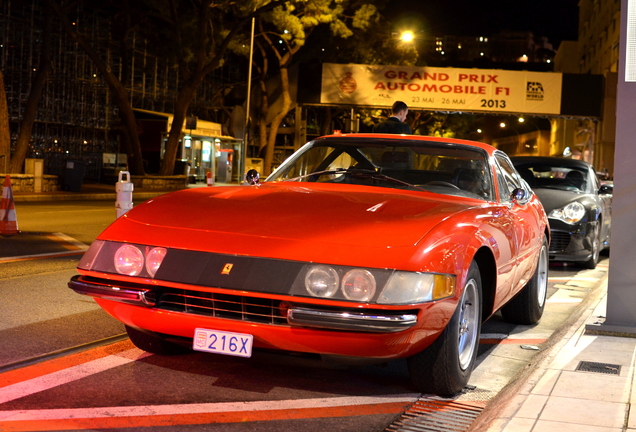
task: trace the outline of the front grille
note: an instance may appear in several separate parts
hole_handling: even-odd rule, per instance
[[[286,311],[279,308],[282,301],[262,298],[205,292],[201,291],[174,289],[166,289],[159,297],[156,307],[160,309],[213,317],[244,321],[280,325],[287,325]]]
[[[549,249],[549,253],[563,252],[566,250],[570,243],[571,238],[571,234],[567,232],[559,231],[551,231],[551,239]]]
[[[164,288],[156,293],[158,298],[154,308],[203,316],[274,325],[289,326],[287,315],[289,308],[295,308],[299,310],[305,308],[319,314],[323,312],[336,314],[341,313],[348,317],[363,314],[371,316],[401,318],[406,315],[417,315],[419,311],[414,309],[404,310],[365,309],[328,306],[322,306],[300,303],[290,303],[285,301],[247,296],[214,293],[202,291],[170,288]],[[362,326],[356,331],[374,331],[373,329]],[[311,323],[293,324],[312,327]],[[330,328],[323,323],[317,327]]]

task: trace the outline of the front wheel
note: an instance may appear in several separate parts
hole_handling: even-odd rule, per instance
[[[461,297],[457,307],[451,319],[444,330],[431,346],[419,353],[407,359],[408,368],[411,379],[417,390],[424,393],[431,393],[441,395],[452,395],[461,391],[467,384],[474,367],[479,341],[481,326],[481,305],[482,301],[480,272],[477,264],[473,262],[468,273]]]
[[[517,295],[506,304],[501,310],[504,320],[510,323],[526,325],[536,324],[540,319],[543,313],[547,296],[549,260],[548,255],[548,242],[544,237],[538,257],[535,272],[532,277]]]
[[[593,238],[591,246],[591,256],[588,260],[583,263],[583,267],[589,269],[595,269],[600,259],[601,246],[600,233],[600,220],[599,222],[599,226],[595,227]]]

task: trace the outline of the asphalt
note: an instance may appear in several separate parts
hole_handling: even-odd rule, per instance
[[[482,414],[468,430],[494,432],[583,432],[611,432],[636,431],[636,413],[630,413],[631,403],[636,402],[636,376],[635,372],[636,339],[604,333],[601,326],[605,319],[607,284],[607,277],[603,277],[580,308],[579,312],[560,329],[555,343],[533,358],[532,362],[490,402]],[[83,252],[82,247],[62,235],[46,233],[22,233],[12,236],[1,236],[0,262],[18,259],[37,250],[44,254],[78,254]],[[87,184],[78,192],[59,191],[44,193],[14,193],[15,202],[69,200],[116,200],[115,185]],[[171,191],[135,190],[133,194],[135,200],[145,200]],[[190,187],[206,186],[198,184]]]
[[[86,245],[80,244],[60,233],[21,232],[14,235],[3,235],[0,231],[0,262],[13,261],[40,255],[71,255],[83,253],[86,249]],[[62,190],[39,193],[31,192],[13,192],[13,199],[17,206],[22,202],[42,202],[92,200],[100,200],[116,202],[117,198],[115,184],[107,184],[89,183],[82,185],[79,192],[66,191]],[[133,193],[133,201],[140,202],[174,191],[174,190],[135,189]],[[208,186],[203,183],[188,185],[188,189]],[[35,255],[32,251],[38,251]]]

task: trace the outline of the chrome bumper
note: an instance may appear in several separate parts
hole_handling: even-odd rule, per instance
[[[288,323],[292,325],[323,328],[335,330],[389,333],[402,331],[414,326],[417,322],[417,314],[411,314],[383,315],[360,313],[344,312],[333,312],[297,307],[292,307],[288,310],[287,319]]]
[[[73,289],[76,293],[111,300],[115,300],[142,306],[154,306],[156,302],[154,296],[148,288],[129,286],[131,287],[122,287],[109,284],[99,281],[88,281],[82,280],[80,275],[75,275],[68,283],[69,288]]]

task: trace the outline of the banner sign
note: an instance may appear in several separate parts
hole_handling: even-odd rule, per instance
[[[404,101],[410,108],[440,111],[475,111],[550,114],[560,114],[561,102],[562,73],[476,69],[414,67],[343,64],[323,64],[322,79],[321,103],[390,107],[397,100]]]

